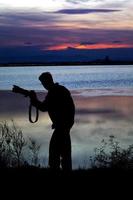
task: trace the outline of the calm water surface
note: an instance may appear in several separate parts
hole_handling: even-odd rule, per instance
[[[3,90],[9,90],[11,89],[13,84],[15,84],[25,88],[37,90],[42,90],[43,88],[40,83],[38,79],[39,75],[43,72],[48,71],[52,73],[55,81],[60,83],[72,90],[79,89],[92,89],[99,90],[103,89],[111,91],[115,89],[123,89],[124,93],[124,95],[132,95],[132,93],[130,93],[130,89],[133,89],[133,66],[131,65],[129,66],[61,66],[39,67],[41,66],[33,67],[1,67],[0,70],[0,89]]]

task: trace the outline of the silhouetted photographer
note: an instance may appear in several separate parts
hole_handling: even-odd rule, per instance
[[[31,100],[31,105],[35,106],[37,109],[44,112],[47,111],[53,124],[52,125],[52,129],[54,129],[53,135],[52,135],[49,147],[49,165],[51,169],[60,169],[61,165],[62,169],[67,171],[72,169],[71,151],[71,147],[70,130],[72,127],[74,123],[75,108],[73,100],[70,93],[68,89],[63,86],[58,84],[59,83],[54,83],[52,76],[49,72],[45,72],[40,75],[39,79],[46,90],[48,90],[47,96],[43,102],[39,101],[34,91],[23,93],[25,96],[29,96]],[[19,92],[20,94],[20,89]]]

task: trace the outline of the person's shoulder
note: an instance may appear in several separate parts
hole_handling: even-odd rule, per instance
[[[58,84],[60,83],[55,83],[55,88],[64,90],[68,90],[65,86]]]
[[[58,84],[60,83],[55,83],[55,86],[58,91],[61,92],[65,93],[70,94],[70,92],[65,86]]]

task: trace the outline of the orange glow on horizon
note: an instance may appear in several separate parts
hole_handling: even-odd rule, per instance
[[[87,45],[80,45],[75,48],[78,49],[101,49],[116,48],[128,48],[133,47],[133,44],[129,45],[131,44],[120,44],[106,43],[108,44],[104,43],[103,44],[99,44]]]
[[[75,48],[75,44],[70,44],[66,43],[68,44],[61,44],[54,46],[48,48],[47,50],[64,50],[70,48],[68,47],[73,48]]]
[[[87,45],[75,44],[71,44],[65,43],[67,44],[61,44],[54,46],[48,48],[47,50],[58,50],[56,51],[61,50],[65,50],[69,48],[80,49],[82,50],[83,48],[84,50],[87,49],[85,50],[89,49],[87,50],[92,49],[92,50],[95,49],[101,49],[116,48],[133,48],[133,44],[121,44],[105,43],[93,44]]]

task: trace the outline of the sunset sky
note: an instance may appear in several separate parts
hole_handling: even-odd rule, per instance
[[[29,48],[29,50],[42,52],[46,50],[54,50],[77,49],[81,50],[86,49],[96,49],[119,48],[133,48],[133,0],[61,0],[0,0],[0,51],[8,49],[21,48],[25,49]]]

